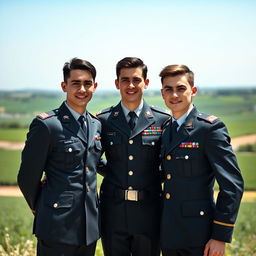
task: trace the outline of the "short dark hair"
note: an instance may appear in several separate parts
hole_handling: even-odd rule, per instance
[[[92,76],[94,81],[95,81],[96,75],[96,70],[94,66],[88,61],[80,59],[75,57],[70,60],[70,62],[66,62],[63,67],[63,70],[64,82],[67,82],[67,80],[70,76],[71,69],[72,70],[78,70],[76,69],[82,70],[86,70],[90,72]]]
[[[195,86],[194,85],[194,73],[185,65],[168,65],[161,71],[159,75],[161,78],[161,82],[163,83],[164,78],[169,76],[174,77],[180,75],[186,75],[188,81],[191,87]]]
[[[116,71],[117,79],[118,79],[120,75],[121,69],[126,68],[134,68],[141,67],[142,69],[142,74],[144,79],[148,78],[147,77],[147,71],[148,71],[147,67],[143,62],[142,60],[136,57],[125,57],[117,63],[116,67]]]

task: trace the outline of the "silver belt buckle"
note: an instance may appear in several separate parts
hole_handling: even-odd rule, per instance
[[[125,200],[134,201],[138,201],[138,191],[136,190],[125,190]]]

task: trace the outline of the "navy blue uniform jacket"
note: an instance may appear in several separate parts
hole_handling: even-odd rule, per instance
[[[243,189],[243,180],[230,144],[230,138],[224,124],[216,117],[201,113],[194,107],[187,118],[185,122],[180,128],[175,138],[170,138],[171,130],[171,122],[165,126],[162,138],[162,167],[165,173],[164,192],[164,206],[162,218],[161,237],[162,247],[167,248],[182,248],[200,246],[204,246],[210,238],[226,242],[230,242],[242,195]],[[213,193],[213,186],[216,178],[220,189],[216,203],[214,202]]]
[[[96,168],[101,155],[101,145],[100,141],[101,125],[99,120],[88,114],[88,127],[89,131],[87,141],[85,134],[64,103],[63,103],[59,109],[44,113],[36,117],[31,124],[24,150],[22,153],[22,160],[18,176],[18,183],[23,194],[31,209],[35,211],[34,232],[37,237],[46,240],[74,245],[88,245],[95,241],[99,238],[98,219],[97,189],[96,182]],[[42,186],[40,181],[44,171],[48,180]]]
[[[170,115],[159,109],[150,106],[144,101],[143,109],[136,123],[135,129],[131,132],[125,117],[120,103],[116,106],[103,111],[98,116],[102,123],[102,144],[107,160],[107,164],[104,170],[104,179],[101,188],[101,212],[102,216],[101,220],[103,236],[116,231],[124,230],[132,234],[143,234],[153,238],[159,239],[160,216],[161,210],[161,177],[159,169],[160,165],[160,149],[161,127],[163,123]],[[145,200],[139,201],[128,201],[106,196],[113,190],[118,189],[127,190],[128,188],[140,191],[144,191],[148,196]]]

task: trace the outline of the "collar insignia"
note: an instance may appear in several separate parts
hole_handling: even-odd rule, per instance
[[[146,111],[146,116],[149,117],[153,117],[152,113],[150,111]]]
[[[71,118],[67,115],[64,115],[63,118],[65,120],[69,120]]]
[[[114,117],[117,117],[119,115],[119,111],[117,111],[113,113]]]

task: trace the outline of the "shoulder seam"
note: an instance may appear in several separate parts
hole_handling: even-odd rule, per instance
[[[159,113],[164,114],[168,116],[170,116],[171,115],[169,110],[160,108],[161,107],[151,106],[150,107],[151,109]]]

